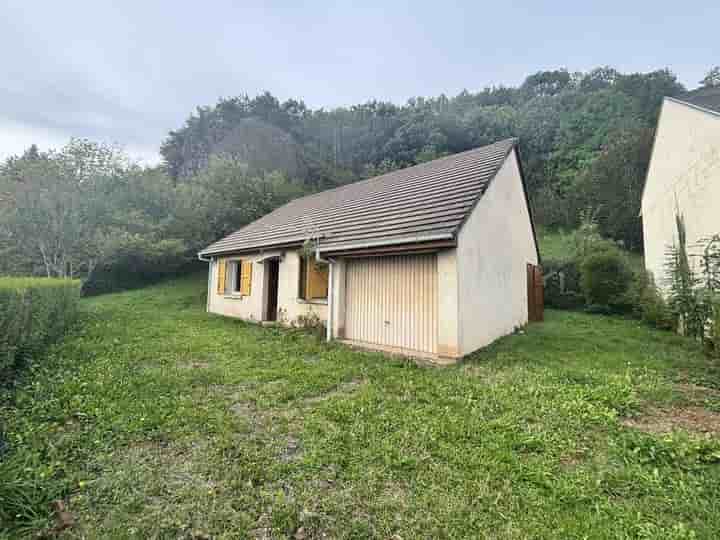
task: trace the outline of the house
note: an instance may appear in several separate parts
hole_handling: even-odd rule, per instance
[[[539,254],[515,139],[511,139],[294,200],[201,251],[200,258],[210,262],[207,311],[254,321],[277,321],[288,325],[316,320],[326,325],[328,339],[338,339],[356,345],[449,363],[528,323],[529,301],[539,276]]]
[[[682,216],[686,228],[687,244],[689,250],[700,241],[713,235],[720,234],[720,87],[699,89],[678,99],[665,97],[661,110],[642,199],[641,213],[642,217],[646,268],[653,274],[657,284],[662,288],[666,285],[665,266],[667,251],[677,240],[676,215]]]

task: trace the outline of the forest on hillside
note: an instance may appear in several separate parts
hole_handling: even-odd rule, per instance
[[[687,90],[670,70],[625,74],[606,66],[582,74],[562,69],[535,73],[517,87],[496,86],[455,96],[417,97],[402,105],[376,101],[333,109],[310,109],[300,99],[281,101],[269,93],[220,99],[215,105],[198,107],[178,129],[171,131],[161,145],[162,165],[147,168],[132,164],[118,148],[76,139],[63,148],[42,153],[35,146],[0,165],[0,274],[86,277],[89,289],[110,290],[178,270],[192,260],[199,249],[292,198],[511,137],[520,138],[521,155],[536,221],[547,228],[574,228],[581,214],[592,213],[603,235],[622,243],[628,249],[641,250],[640,196],[651,149],[654,128],[663,97],[683,95]],[[707,86],[720,84],[717,67],[700,84]]]

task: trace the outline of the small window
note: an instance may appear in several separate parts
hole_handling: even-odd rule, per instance
[[[329,271],[327,264],[319,263],[312,259],[301,256],[300,260],[299,283],[299,298],[306,300],[326,300],[328,295]]]
[[[220,274],[224,277],[223,294],[239,294],[245,296],[249,296],[251,292],[252,266],[252,262],[243,260],[232,260],[227,261],[225,270]]]

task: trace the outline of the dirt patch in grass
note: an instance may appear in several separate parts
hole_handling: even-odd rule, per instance
[[[720,414],[700,407],[690,406],[686,407],[657,408],[649,410],[644,416],[626,419],[622,422],[624,426],[640,430],[647,433],[658,434],[663,434],[678,430],[683,430],[691,433],[715,436],[720,435]]]
[[[194,360],[190,360],[185,362],[181,362],[177,364],[178,368],[183,369],[191,369],[189,370],[198,369],[208,369],[211,365],[206,361]]]
[[[687,399],[694,402],[702,401],[712,399],[720,399],[720,391],[716,389],[698,385],[691,383],[678,383],[673,386],[677,392]]]
[[[362,380],[354,379],[344,383],[342,383],[332,390],[324,394],[307,398],[304,400],[304,404],[314,404],[322,402],[338,396],[341,396],[351,394],[357,391],[364,383]]]

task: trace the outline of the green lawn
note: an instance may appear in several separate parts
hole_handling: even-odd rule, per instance
[[[547,321],[507,338],[455,368],[432,369],[324,343],[307,334],[256,326],[204,313],[205,278],[198,276],[136,291],[83,300],[84,323],[28,375],[28,384],[0,412],[8,448],[0,465],[0,538],[31,537],[52,526],[49,501],[65,497],[76,524],[59,535],[63,538],[520,538],[720,538],[720,443],[696,431],[698,419],[713,426],[720,403],[720,370],[706,361],[691,342],[628,320],[566,312],[547,312]],[[647,433],[676,422],[684,421],[689,430]]]

